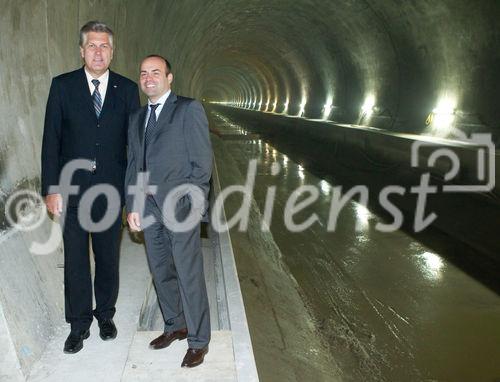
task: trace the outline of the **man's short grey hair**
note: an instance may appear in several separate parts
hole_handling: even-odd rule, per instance
[[[79,39],[79,43],[80,47],[83,47],[86,41],[86,36],[88,32],[93,32],[108,33],[111,46],[113,48],[113,38],[114,34],[110,27],[108,27],[105,23],[98,21],[88,21],[80,30]]]

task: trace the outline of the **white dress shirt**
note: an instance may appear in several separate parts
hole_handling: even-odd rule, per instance
[[[155,104],[158,104],[158,106],[155,110],[156,120],[158,121],[159,116],[164,105],[167,99],[171,92],[171,90],[168,90],[164,95],[159,98]],[[151,101],[148,98],[148,105],[147,112],[145,120],[145,125],[147,129],[147,122],[148,124],[151,108],[150,110],[150,105],[152,105]]]
[[[100,106],[104,105],[105,98],[108,84],[109,76],[109,69],[99,77],[95,78],[85,69],[85,72],[87,80],[89,86],[90,94],[92,95],[95,89],[95,87],[91,80],[96,79],[100,81],[98,88],[102,101],[102,105]]]

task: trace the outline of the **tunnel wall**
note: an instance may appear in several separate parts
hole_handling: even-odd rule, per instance
[[[377,186],[368,173],[377,174],[377,168],[393,169],[394,173],[383,186],[395,185],[408,187],[420,184],[422,174],[430,172],[432,180],[429,184],[438,185],[434,195],[428,195],[426,211],[435,211],[439,218],[432,222],[432,226],[478,251],[486,257],[497,260],[500,249],[500,244],[496,238],[497,227],[493,225],[482,225],[478,222],[496,220],[500,193],[500,176],[498,172],[494,173],[493,186],[490,192],[476,193],[470,192],[443,192],[443,185],[474,185],[487,183],[478,181],[478,147],[442,139],[423,139],[417,135],[390,133],[380,129],[354,127],[322,121],[309,120],[218,105],[210,105],[212,109],[230,118],[233,123],[241,123],[244,128],[275,144],[284,143],[288,148],[296,146],[296,151],[307,152],[306,160],[312,162],[301,165],[314,167],[321,161],[323,176],[335,178],[338,174],[332,167],[338,162],[348,161],[351,166],[349,172],[354,176],[358,171],[365,174],[367,179],[357,178],[356,184],[364,184],[370,188],[370,202],[377,199]],[[445,181],[445,174],[451,171],[451,163],[446,155],[437,158],[433,166],[429,166],[429,157],[438,150],[443,148],[457,156],[459,165],[458,173],[449,181]],[[395,203],[406,216],[414,217],[415,211],[414,196],[409,192]],[[417,142],[423,143],[417,151],[418,165],[412,168],[412,147]],[[494,153],[486,159],[493,160],[495,169],[500,167],[500,155]]]
[[[500,30],[496,21],[500,15],[500,2],[487,0],[476,2],[457,0],[400,2],[395,0],[319,1],[287,2],[276,2],[254,2],[238,9],[230,6],[218,10],[216,1],[206,11],[217,23],[220,33],[206,35],[207,45],[213,52],[208,59],[200,62],[196,80],[190,85],[208,99],[243,106],[249,109],[333,120],[338,122],[367,125],[394,131],[448,137],[456,127],[467,134],[475,132],[492,132],[498,140],[500,112],[495,102],[500,83],[500,74],[497,69],[500,59]]]
[[[29,232],[14,229],[6,218],[5,205],[15,193],[21,190],[38,191],[40,180],[40,155],[45,107],[51,77],[78,68],[81,64],[78,47],[78,29],[88,20],[99,19],[109,23],[115,31],[115,54],[112,69],[133,78],[137,77],[138,59],[148,47],[134,42],[133,33],[126,33],[129,29],[128,19],[137,14],[141,6],[125,8],[121,1],[61,1],[55,0],[9,1],[1,0],[0,5],[2,11],[0,17],[0,90],[1,94],[0,109],[2,120],[0,128],[0,301],[6,325],[0,326],[0,338],[11,339],[0,343],[0,354],[8,356],[11,345],[15,348],[17,360],[24,375],[28,374],[32,365],[40,356],[53,332],[64,323],[63,268],[63,257],[61,245],[56,246],[46,255],[34,255],[30,249],[32,243],[45,243],[50,236],[51,228],[50,221],[46,221],[39,227]]]
[[[0,90],[1,94],[0,111],[2,118],[0,129],[0,301],[7,326],[0,334],[11,338],[22,372],[27,375],[34,362],[40,357],[49,338],[63,322],[63,256],[61,244],[44,256],[34,255],[30,249],[33,243],[46,243],[52,229],[50,220],[45,220],[41,226],[29,232],[23,232],[13,227],[7,218],[6,206],[16,193],[25,190],[38,192],[40,184],[40,158],[45,106],[52,77],[76,69],[82,65],[78,44],[78,30],[88,20],[100,20],[109,24],[114,32],[114,56],[111,69],[134,80],[138,79],[138,68],[141,58],[152,53],[165,54],[174,65],[174,90],[181,94],[190,95],[187,84],[192,76],[186,62],[199,53],[195,50],[186,51],[185,46],[199,46],[197,40],[204,31],[189,34],[190,25],[181,24],[178,20],[189,20],[193,15],[193,9],[198,8],[198,17],[202,18],[201,1],[186,2],[99,0],[62,1],[56,0],[30,1],[0,0],[0,36]],[[0,344],[0,354],[8,354],[7,342]],[[10,207],[11,213],[16,206],[15,200]],[[183,69],[178,76],[175,71],[178,67]],[[178,32],[172,31],[172,25],[177,25]],[[41,212],[40,205],[31,212]]]

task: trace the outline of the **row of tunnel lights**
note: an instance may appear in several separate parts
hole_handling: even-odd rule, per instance
[[[445,94],[438,102],[436,107],[429,114],[426,120],[426,125],[432,125],[438,128],[448,128],[453,123],[456,109],[456,98]],[[252,101],[240,101],[236,102],[232,101],[211,102],[213,103],[254,110],[275,113],[277,108],[278,102],[275,100],[272,105],[272,109],[269,109],[270,104],[269,100],[264,104],[266,109],[262,110],[263,102]],[[380,109],[376,105],[375,96],[369,93],[360,109],[360,116],[367,118]],[[322,119],[329,120],[332,111],[335,107],[330,99],[324,105]],[[305,109],[307,103],[307,99],[303,99],[299,105],[299,111],[296,117],[304,117]],[[289,101],[288,100],[283,104],[284,110],[278,114],[288,115]]]

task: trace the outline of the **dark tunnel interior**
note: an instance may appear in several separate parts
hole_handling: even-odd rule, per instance
[[[252,2],[241,7],[235,2],[221,11],[213,2],[204,7],[204,21],[209,22],[199,42],[204,49],[189,66],[196,68],[189,82],[191,93],[210,101],[227,102],[255,110],[270,111],[309,118],[367,125],[389,130],[446,137],[450,134],[450,120],[454,120],[454,126],[467,132],[497,132],[499,114],[494,94],[499,87],[499,31],[495,24],[500,12],[496,1],[483,1],[472,4],[466,1],[414,2],[386,1],[301,1],[297,2]],[[428,117],[432,112],[437,117],[429,124]]]

